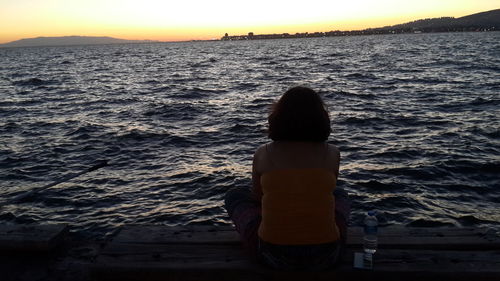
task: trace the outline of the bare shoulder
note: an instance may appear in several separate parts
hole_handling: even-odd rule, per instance
[[[264,145],[260,145],[256,150],[254,154],[254,159],[256,159],[264,157],[267,151],[267,150],[266,146],[269,144],[262,144]]]
[[[340,158],[340,151],[336,145],[332,144],[328,144],[328,150],[331,156],[333,156],[337,158]]]
[[[263,144],[257,148],[254,154],[253,161],[253,171],[258,173],[262,173],[262,171],[266,168],[264,167],[266,162],[265,160],[267,156],[267,144]]]

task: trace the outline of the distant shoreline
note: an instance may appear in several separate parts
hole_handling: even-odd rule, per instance
[[[157,44],[166,43],[170,44],[196,42],[210,42],[233,41],[267,40],[291,39],[310,38],[344,37],[359,36],[388,35],[416,34],[445,33],[491,32],[500,31],[500,30],[492,30],[470,31],[466,30],[464,31],[447,31],[425,32],[411,32],[389,33],[371,33],[360,31],[340,31],[340,34],[330,35],[325,35],[317,36],[317,34],[325,33],[327,32],[303,33],[308,36],[297,36],[293,35],[289,36],[282,36],[282,34],[272,34],[254,35],[254,38],[244,39],[245,35],[237,36],[241,38],[239,39],[226,40],[220,39],[194,40],[176,41],[152,41],[132,42],[110,43],[88,43],[78,44],[56,45],[43,45],[21,46],[4,46],[0,43],[0,49],[27,48],[50,47],[66,47],[89,46],[104,46],[109,45],[132,44]]]
[[[405,31],[383,32],[372,32],[363,30],[357,31],[339,31],[321,32],[307,33],[309,32],[302,33],[290,34],[286,33],[280,34],[271,34],[251,35],[247,35],[225,36],[218,40],[192,40],[195,41],[232,41],[255,40],[278,39],[310,38],[333,37],[362,36],[379,35],[415,34],[442,33],[451,33],[474,32],[491,32],[500,31],[500,29],[493,30],[474,30],[440,31],[426,31],[428,32],[420,31],[422,32],[414,31]]]
[[[197,40],[173,41],[133,40],[128,40],[109,37],[77,36],[42,37],[22,39],[0,45],[0,48],[31,47],[81,46],[84,45],[96,45],[142,43],[173,43],[192,42],[215,41],[230,41],[253,40],[276,39],[310,38],[352,36],[369,35],[404,34],[421,33],[438,33],[461,32],[477,32],[500,31],[500,9],[488,11],[474,14],[458,18],[447,17],[423,19],[396,25],[377,28],[370,28],[361,30],[345,31],[335,30],[337,31],[318,32],[308,33],[310,32],[290,34],[289,33],[273,34],[254,34],[252,31],[245,35],[232,35],[226,34],[219,39]]]
[[[247,40],[276,39],[301,38],[313,38],[322,37],[345,36],[374,35],[396,34],[425,33],[460,32],[469,32],[500,31],[500,9],[478,13],[458,18],[447,17],[423,19],[396,25],[377,28],[370,28],[361,30],[347,31],[342,31],[338,30],[334,31],[307,33],[309,32],[291,34],[287,33],[277,34],[261,34],[255,35],[252,31],[245,35],[229,35],[227,32],[220,40],[224,41]]]

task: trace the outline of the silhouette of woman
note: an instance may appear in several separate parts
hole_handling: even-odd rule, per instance
[[[254,154],[252,172],[253,189],[236,188],[226,193],[225,206],[229,215],[247,248],[260,260],[274,268],[316,270],[328,268],[334,265],[338,259],[345,240],[350,208],[350,202],[345,191],[335,186],[339,172],[340,153],[337,147],[326,142],[331,132],[329,115],[320,96],[312,89],[304,87],[294,87],[286,92],[273,107],[268,119],[269,125],[268,135],[273,141],[259,147]]]

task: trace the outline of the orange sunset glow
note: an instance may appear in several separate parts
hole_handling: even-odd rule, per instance
[[[497,0],[423,0],[419,1],[399,0],[312,0],[299,2],[258,0],[245,2],[222,0],[203,1],[199,0],[168,1],[152,0],[75,0],[71,1],[59,0],[43,0],[21,1],[0,0],[0,44],[24,38],[30,38],[42,36],[66,36],[71,35],[94,36],[109,36],[125,39],[145,39],[167,41],[194,40],[220,38],[224,33],[235,34],[245,34],[251,31],[257,34],[263,33],[306,32],[361,29],[401,23],[423,18],[447,16],[459,17],[475,13],[500,8]]]

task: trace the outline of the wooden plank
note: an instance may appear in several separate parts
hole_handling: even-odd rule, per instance
[[[4,252],[25,252],[23,251],[40,252],[49,251],[55,247],[61,242],[63,238],[68,232],[68,226],[64,224],[59,224],[55,225],[0,225],[0,250]]]
[[[440,237],[445,236],[449,237],[454,236],[466,236],[485,235],[492,230],[487,229],[464,227],[437,227],[433,228],[427,227],[409,227],[401,226],[393,225],[395,226],[379,227],[379,235],[390,237],[395,236],[413,236],[417,237],[422,236],[433,236]],[[363,227],[349,227],[348,232],[350,236],[363,236]]]
[[[497,234],[488,231],[483,229],[465,228],[415,228],[393,227],[380,228],[379,239],[379,248],[386,248],[451,249],[500,249],[500,239]],[[225,227],[221,228],[208,226],[198,227],[176,227],[172,228],[163,226],[135,226],[125,226],[113,241],[113,243],[138,243],[167,244],[171,243],[180,244],[236,244],[240,243],[238,235],[234,229]],[[362,228],[358,227],[350,227],[349,231],[347,243],[349,247],[357,248],[362,246]]]
[[[203,268],[203,261],[211,265],[220,263],[219,267],[234,266],[229,263],[245,260],[248,261],[249,259],[240,247],[233,245],[201,245],[197,244],[189,245],[178,245],[172,244],[160,245],[144,244],[146,245],[129,244],[131,245],[111,245],[101,252],[99,260],[112,260],[119,263],[128,261],[136,263],[160,263],[164,266],[180,264],[189,264],[194,268]],[[422,250],[411,249],[407,250],[395,249],[380,249],[375,256],[375,261],[377,270],[395,271],[405,266],[416,268],[420,265],[426,270],[437,271],[446,271],[451,269],[449,267],[441,268],[441,265],[449,265],[466,264],[484,266],[485,268],[494,269],[495,272],[500,272],[500,251],[496,250],[486,251],[444,251]],[[343,262],[351,263],[353,259],[353,253],[357,250],[349,249],[344,257]],[[459,270],[466,270],[467,266]]]
[[[376,253],[374,261],[374,270],[379,272],[383,271],[392,272],[398,271],[409,272],[454,272],[458,273],[473,272],[495,272],[500,274],[500,251],[445,251],[419,250],[409,249],[411,250],[390,249],[386,250],[381,250]]]
[[[98,259],[99,262],[104,262],[109,264],[124,265],[129,263],[138,266],[162,267],[202,269],[206,268],[243,268],[254,267],[241,248],[230,245],[175,245],[171,244],[162,246],[146,245],[128,245],[128,247],[118,247],[114,249],[102,252]],[[455,251],[409,250],[390,249],[377,251],[374,262],[376,271],[412,271],[454,272],[487,271],[500,273],[500,251]],[[348,250],[341,263],[352,266],[354,250]]]
[[[224,268],[231,267],[240,267],[237,265],[244,265],[246,268],[249,264],[249,258],[242,249],[232,246],[222,246],[178,245],[167,245],[160,247],[154,247],[150,245],[149,247],[133,247],[126,249],[116,250],[112,252],[108,251],[100,254],[98,259],[99,263],[116,264],[126,264],[130,263],[135,265],[156,267],[157,266],[163,267],[171,265],[174,267],[180,266],[193,268],[218,267]]]
[[[177,280],[169,278],[174,277],[184,280],[191,274],[200,280],[229,280],[238,276],[253,277],[248,280],[284,280],[293,277],[297,277],[295,272],[292,276],[271,270],[250,261],[239,247],[232,245],[180,245],[170,244],[159,246],[147,244],[145,245],[130,245],[102,253],[93,267],[94,272],[98,278],[117,280]],[[415,275],[419,278],[454,276],[454,280],[466,280],[460,278],[467,276],[475,280],[495,280],[500,274],[500,251],[465,252],[457,251],[405,250],[380,250],[375,257],[374,270],[369,272],[368,277],[389,280],[396,276],[401,279],[416,280]],[[353,251],[349,250],[340,265],[332,271],[323,272],[316,276],[318,280],[332,280],[342,275],[344,279],[355,280],[367,272],[352,269]],[[302,275],[302,280],[311,280],[311,272]],[[237,278],[231,280],[241,280]]]
[[[129,225],[122,228],[118,235],[113,239],[113,243],[141,243],[164,244],[172,243],[179,244],[187,243],[208,244],[232,243],[234,244],[241,243],[237,232],[231,227],[197,226],[185,226],[169,227],[154,225]]]
[[[399,227],[381,228],[380,235],[380,248],[375,257],[375,266],[373,271],[362,271],[353,269],[352,264],[354,251],[361,251],[362,232],[361,228],[349,228],[349,248],[341,263],[332,271],[317,273],[305,272],[296,272],[290,273],[270,270],[250,260],[242,249],[237,233],[232,228],[206,227],[126,226],[101,253],[91,270],[98,279],[109,280],[361,280],[365,279],[378,280],[404,280],[438,279],[445,280],[452,277],[456,280],[497,280],[500,275],[500,252],[498,248],[498,235],[485,230],[469,228],[403,228]],[[438,251],[434,250],[451,248],[469,251],[444,250]],[[487,250],[479,251],[487,245],[491,246]]]
[[[91,269],[95,278],[105,280],[187,280],[189,276],[195,280],[219,280],[219,274],[222,281],[229,277],[233,280],[242,280],[238,278],[245,272],[257,270],[261,267],[252,262],[239,245],[233,244],[220,245],[184,244],[164,244],[160,245],[150,244],[120,244],[109,244],[100,254],[96,262]]]
[[[414,228],[398,227],[390,227],[380,228],[378,239],[380,248],[419,249],[429,249],[436,250],[440,249],[449,250],[479,250],[483,249],[487,250],[496,249],[500,249],[500,236],[494,231],[486,229],[468,228]],[[351,247],[362,247],[363,232],[362,228],[358,227],[349,229],[347,244]]]

